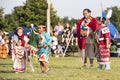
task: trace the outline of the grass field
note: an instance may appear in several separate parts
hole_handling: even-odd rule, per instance
[[[18,73],[18,74],[12,71],[12,67],[13,63],[11,59],[10,58],[8,59],[0,59],[0,80],[120,80],[120,58],[113,58],[109,59],[111,60],[111,70],[107,71],[103,70],[97,70],[97,65],[98,65],[95,58],[95,66],[92,68],[90,68],[88,64],[87,68],[82,68],[82,69],[80,68],[82,64],[79,60],[78,57],[72,57],[58,58],[50,57],[49,61],[50,70],[47,74],[43,74],[41,73],[39,64],[37,60],[33,59],[31,59],[31,61],[35,69],[35,72],[30,72],[30,69],[28,65],[26,71],[27,72],[22,73]]]

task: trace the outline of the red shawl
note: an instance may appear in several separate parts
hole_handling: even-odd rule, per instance
[[[80,26],[83,21],[85,18],[84,17],[78,21],[76,30],[77,30],[78,44],[78,45],[81,50],[85,48],[86,38],[87,37],[80,37]],[[90,23],[87,25],[95,32],[96,31],[98,27],[98,23],[96,19],[92,17],[92,19]]]

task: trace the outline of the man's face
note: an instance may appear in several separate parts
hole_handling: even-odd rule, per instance
[[[87,18],[91,15],[88,11],[84,11],[83,14],[84,17]]]

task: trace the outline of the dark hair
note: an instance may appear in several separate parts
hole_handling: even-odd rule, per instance
[[[47,30],[47,29],[44,25],[43,28],[43,30],[44,28],[46,32]]]
[[[17,32],[19,29],[23,30],[23,28],[21,27],[17,27],[16,30]]]
[[[19,29],[23,30],[23,28],[21,27],[16,27],[18,28],[14,28],[14,34],[18,35],[17,32]]]
[[[86,11],[90,13],[91,13],[91,10],[87,8],[83,10],[83,12]]]
[[[47,31],[47,27],[45,25],[41,24],[39,24],[39,26],[42,26],[43,30],[44,28],[46,32]]]
[[[103,17],[101,22],[104,24],[105,24],[106,19]]]
[[[19,40],[23,41],[22,40],[21,38],[18,38],[18,42]]]

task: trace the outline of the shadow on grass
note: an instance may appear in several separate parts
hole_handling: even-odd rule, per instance
[[[12,78],[1,78],[0,76],[0,80],[26,80],[26,79],[14,78],[16,79]]]
[[[0,65],[14,65],[11,63],[7,64],[9,63],[0,63]]]
[[[59,66],[50,66],[51,68],[60,69],[80,69],[80,67],[75,67],[67,66],[63,65],[63,67]]]
[[[0,67],[10,67],[14,64],[11,63],[0,63]]]
[[[6,71],[0,70],[0,73],[16,73],[13,71]],[[1,80],[1,79],[0,78],[0,80]]]

